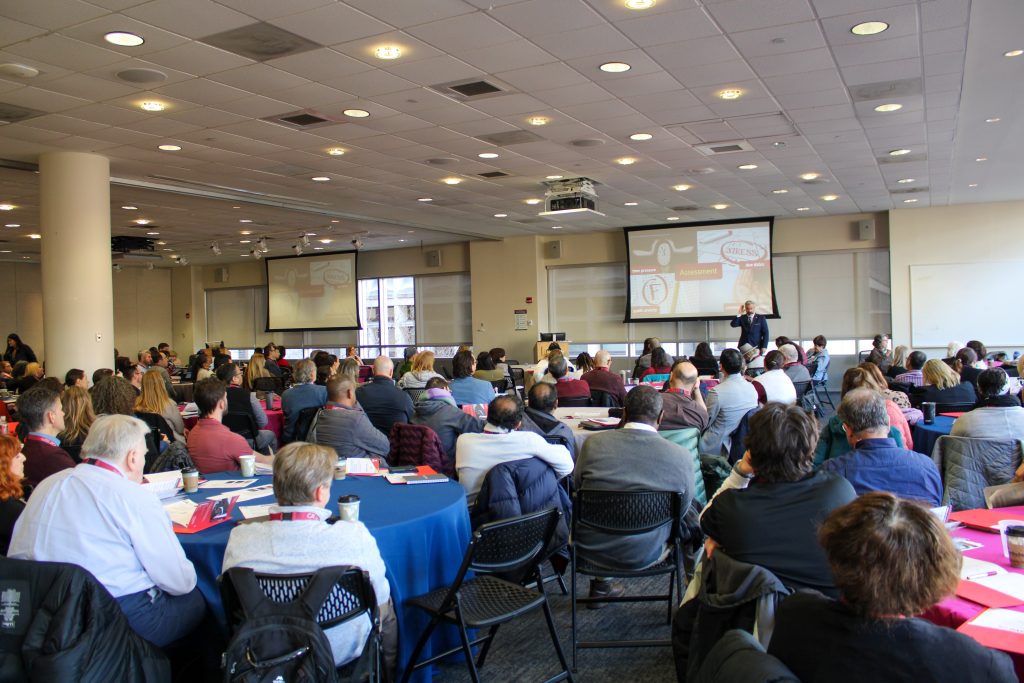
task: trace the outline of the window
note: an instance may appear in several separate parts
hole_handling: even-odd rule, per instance
[[[441,356],[452,356],[459,345],[471,341],[471,326],[470,280],[468,272],[447,275],[369,279],[359,281],[360,314],[364,327],[359,333],[359,348],[364,357],[372,357],[379,353],[400,357],[404,347],[411,346],[433,351]]]

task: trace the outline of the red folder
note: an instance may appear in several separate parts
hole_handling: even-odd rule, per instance
[[[1005,608],[1024,605],[1024,601],[972,581],[961,580],[955,592],[957,596],[990,608]]]
[[[959,522],[969,527],[980,529],[986,531],[997,531],[996,524],[1003,520],[1016,520],[1024,524],[1024,506],[1014,506],[1002,508],[967,510],[951,513],[948,520]]]
[[[972,619],[959,627],[957,631],[969,636],[984,646],[1016,654],[1024,654],[1024,634],[985,627],[975,626]]]
[[[235,497],[204,501],[197,506],[187,526],[182,526],[176,523],[172,525],[174,532],[178,534],[193,534],[232,519],[232,512],[239,497]]]

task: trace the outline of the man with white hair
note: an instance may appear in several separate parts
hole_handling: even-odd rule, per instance
[[[82,464],[47,477],[35,490],[14,529],[8,557],[30,560],[74,563],[88,570],[115,597],[132,628],[140,635],[161,648],[189,634],[205,616],[205,601],[196,586],[196,571],[182,550],[158,496],[139,484],[143,481],[148,425],[136,418],[124,415],[100,415],[92,425],[82,448]]]
[[[356,390],[356,399],[373,425],[386,436],[389,435],[392,425],[397,422],[402,423],[409,423],[414,413],[412,399],[406,392],[396,386],[393,376],[394,365],[390,358],[382,355],[375,359],[373,365],[373,378]]]
[[[296,424],[300,413],[303,409],[312,407],[321,408],[327,403],[327,392],[325,387],[314,383],[316,376],[316,367],[313,361],[304,359],[295,364],[293,372],[294,385],[282,393],[282,407],[285,417],[285,422],[282,435],[282,442],[286,443],[296,440],[305,440],[305,434],[295,434]]]
[[[799,354],[797,348],[792,344],[783,344],[779,349],[784,358],[784,364],[783,369],[785,373],[795,385],[801,382],[810,382],[810,376],[809,372],[805,366],[799,362]]]
[[[591,391],[601,391],[613,396],[618,400],[618,406],[624,403],[626,394],[622,377],[611,371],[612,359],[611,355],[607,350],[601,349],[594,356],[594,369],[583,374],[580,378],[590,386]]]

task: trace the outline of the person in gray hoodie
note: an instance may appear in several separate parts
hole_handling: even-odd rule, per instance
[[[355,383],[348,375],[338,375],[327,382],[328,401],[317,414],[310,428],[308,438],[310,442],[329,446],[334,448],[339,457],[353,457],[388,456],[390,445],[388,438],[375,428],[357,401],[355,391]]]
[[[459,435],[466,433],[481,433],[485,422],[466,413],[457,407],[449,388],[448,382],[443,377],[433,377],[427,382],[425,391],[414,405],[414,413],[410,423],[428,426],[438,434],[448,460],[454,464],[456,442]]]

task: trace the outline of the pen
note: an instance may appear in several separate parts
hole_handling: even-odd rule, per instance
[[[987,572],[974,574],[966,576],[964,580],[975,580],[975,579],[997,575],[1000,572],[996,571],[989,571]]]

